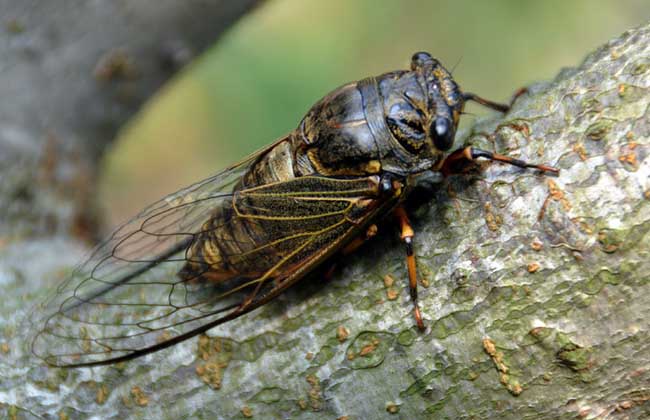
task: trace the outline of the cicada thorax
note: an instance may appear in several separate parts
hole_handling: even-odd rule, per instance
[[[296,133],[302,142],[297,149],[297,153],[302,162],[307,163],[316,171],[326,176],[362,176],[368,174],[375,174],[381,171],[380,155],[373,130],[366,114],[367,101],[359,87],[359,82],[355,82],[343,86],[330,93],[314,105],[303,119]],[[373,97],[373,106],[378,106]]]

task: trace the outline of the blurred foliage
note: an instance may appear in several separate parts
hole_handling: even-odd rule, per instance
[[[470,1],[418,0],[397,1],[373,0],[269,0],[242,20],[210,50],[189,67],[152,100],[125,130],[108,155],[100,194],[112,223],[124,220],[149,203],[181,187],[205,177],[292,130],[312,104],[327,92],[345,82],[407,66],[412,53],[419,50],[429,51],[452,70],[461,87],[497,101],[506,101],[517,88],[532,82],[552,78],[562,66],[576,66],[587,52],[616,35],[647,20],[650,16],[646,0],[521,1],[517,0]],[[468,110],[478,114],[486,112],[472,105]]]

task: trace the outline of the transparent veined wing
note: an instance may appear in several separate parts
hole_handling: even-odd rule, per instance
[[[243,189],[235,187],[243,174],[257,158],[253,156],[240,164],[160,200],[122,226],[94,250],[89,259],[75,270],[38,309],[32,317],[35,332],[32,342],[32,352],[52,366],[90,366],[127,360],[168,347],[257,308],[275,297],[354,237],[372,220],[392,205],[392,200],[378,196],[378,177],[339,179],[310,176]],[[230,261],[258,261],[259,270],[247,270],[219,281],[210,281],[216,266],[204,255],[191,250],[209,238],[237,242],[237,237],[213,234],[233,231],[244,221],[247,229],[257,232],[256,240],[224,248]],[[204,268],[181,275],[189,263]],[[221,214],[212,223],[216,211]]]

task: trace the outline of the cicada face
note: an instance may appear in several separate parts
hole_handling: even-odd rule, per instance
[[[380,93],[384,100],[385,119],[392,135],[407,152],[422,158],[435,158],[452,147],[455,134],[463,104],[462,94],[448,71],[436,60],[427,53],[420,52],[413,55],[410,72],[403,72],[382,78],[379,84]]]

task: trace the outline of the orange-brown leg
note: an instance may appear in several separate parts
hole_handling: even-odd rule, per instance
[[[325,266],[326,267],[323,273],[323,277],[326,282],[327,282],[331,281],[338,265],[336,262],[331,262],[330,264]]]
[[[517,89],[513,95],[509,103],[509,109],[512,108],[512,107],[519,97],[523,96],[523,95],[528,93],[529,91],[528,87],[523,87],[518,89]]]
[[[360,246],[368,240],[376,235],[378,230],[377,226],[374,224],[370,225],[364,234],[359,236],[354,239],[341,250],[341,255],[348,255],[352,253],[357,250]]]
[[[489,160],[503,162],[515,166],[523,168],[530,168],[537,169],[544,172],[559,173],[559,169],[547,165],[539,164],[533,164],[507,156],[490,152],[470,146],[456,151],[450,154],[442,163],[440,170],[445,176],[453,174],[462,173],[470,163],[474,162],[478,158],[485,158]]]
[[[355,251],[368,240],[376,235],[378,230],[377,226],[374,224],[370,225],[364,234],[359,236],[354,239],[341,250],[339,251],[338,255],[344,256],[352,253]],[[328,267],[327,265],[323,275],[326,281],[330,281],[337,267],[337,263],[333,260]]]
[[[424,332],[425,328],[418,304],[417,281],[417,273],[415,255],[414,257],[413,242],[414,232],[404,209],[401,205],[393,211],[400,226],[400,237],[405,244],[406,248],[407,267],[408,271],[410,295],[414,306],[414,314],[417,325],[420,330]]]

